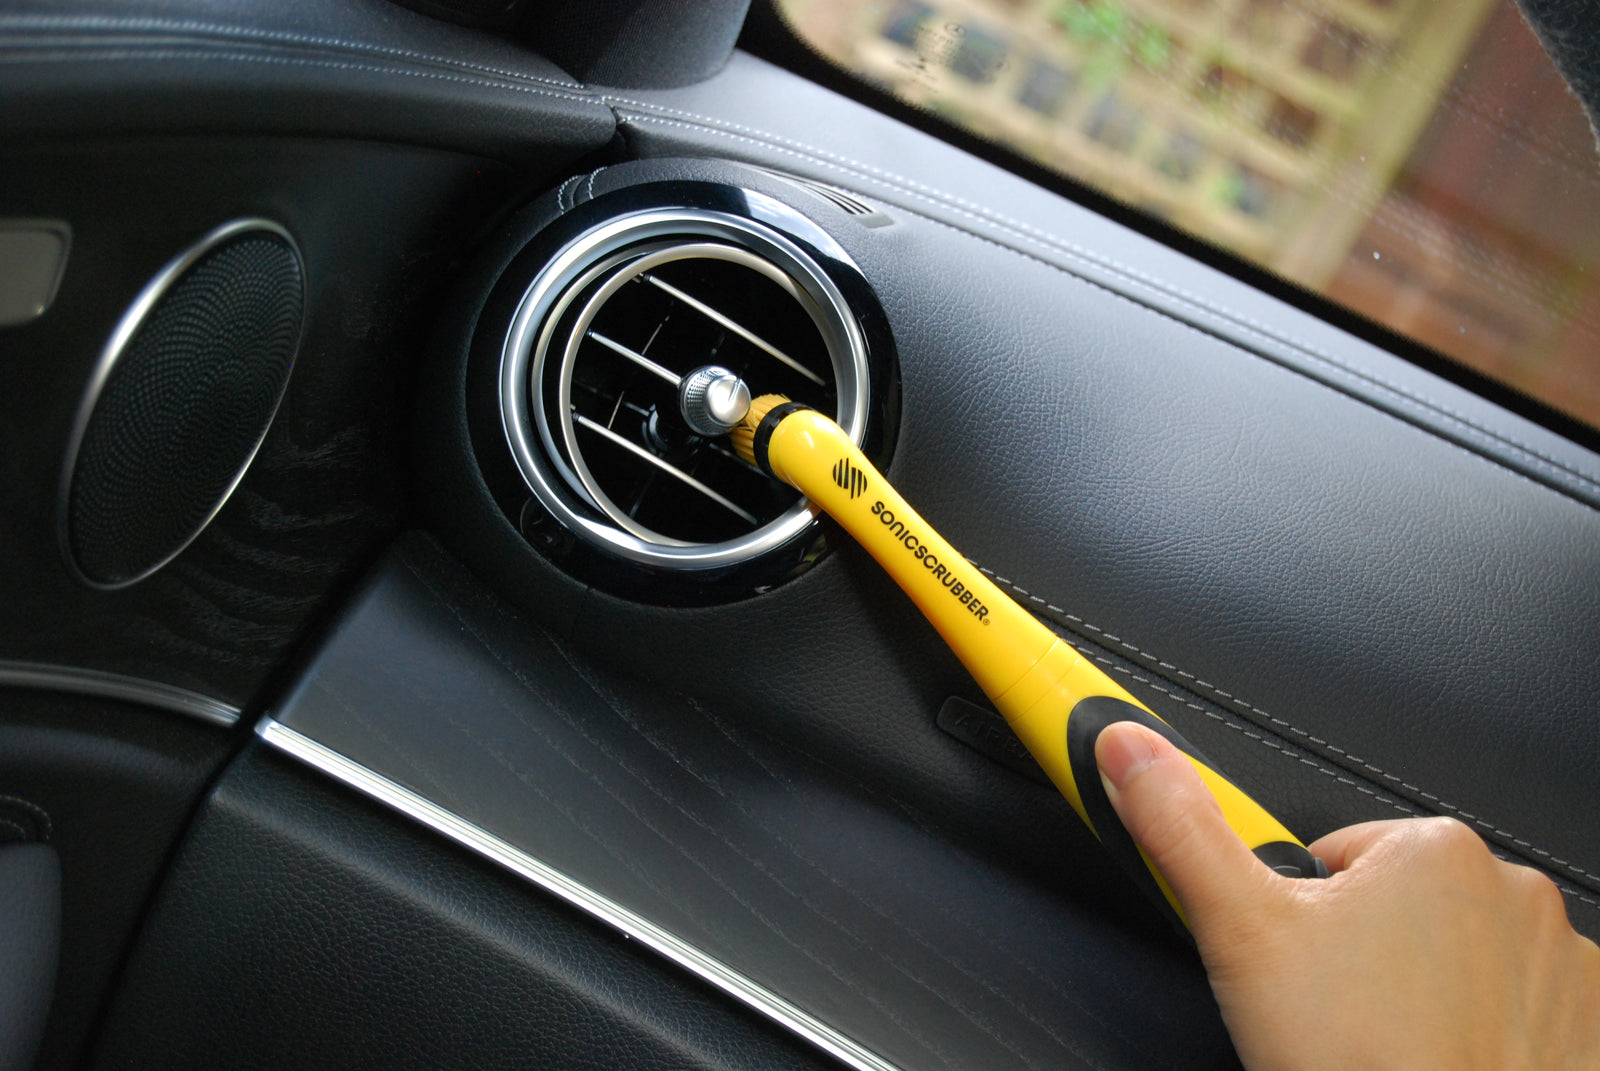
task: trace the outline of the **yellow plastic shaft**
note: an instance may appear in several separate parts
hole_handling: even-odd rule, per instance
[[[763,453],[773,475],[796,488],[833,517],[870,552],[919,607],[1084,821],[1095,828],[1084,808],[1067,749],[1067,721],[1074,707],[1087,697],[1110,696],[1152,712],[1010,598],[962,556],[913,510],[833,421],[813,410],[792,411],[772,428]],[[1273,841],[1300,843],[1282,824],[1214,769],[1190,756],[1232,827],[1252,849]],[[769,396],[757,400],[746,429],[735,435],[735,446],[750,457],[754,427],[779,399]],[[1154,875],[1170,901],[1171,893],[1158,874]]]

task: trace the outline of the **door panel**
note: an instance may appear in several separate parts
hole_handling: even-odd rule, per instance
[[[802,1033],[817,1032],[864,1067],[1080,1066],[1187,1067],[1229,1063],[1232,1052],[1191,948],[1141,904],[1128,905],[1119,878],[1084,862],[1096,852],[1087,834],[1063,821],[1040,840],[1074,862],[1075,881],[1034,881],[1014,873],[1003,858],[955,846],[904,811],[904,798],[871,781],[854,781],[757,730],[734,709],[607,672],[493,598],[428,541],[408,536],[378,570],[298,685],[261,731],[267,742],[390,804],[609,921],[740,999],[765,1002],[762,1009]],[[1161,1007],[1162,1031],[1126,1030],[1129,1003]]]
[[[109,1017],[93,1066],[172,1068],[477,1068],[497,1066],[565,1068],[822,1069],[831,1062],[786,1032],[749,1015],[584,914],[539,897],[498,868],[442,847],[437,838],[384,808],[358,800],[300,764],[257,749],[235,763],[213,793],[178,859],[127,975],[125,995]]]
[[[230,707],[246,706],[339,586],[349,582],[397,525],[403,491],[401,413],[427,312],[423,303],[463,244],[491,218],[516,180],[509,168],[475,157],[392,146],[310,140],[192,138],[7,144],[0,188],[7,216],[65,220],[74,230],[67,265],[55,304],[35,321],[0,332],[0,421],[7,430],[7,479],[0,486],[0,573],[9,611],[0,618],[0,659],[108,672],[190,690]],[[252,465],[210,525],[177,560],[145,581],[114,591],[94,590],[76,579],[63,554],[60,535],[64,456],[87,389],[112,333],[141,290],[162,267],[218,225],[242,218],[266,218],[292,233],[306,262],[306,324],[285,397]],[[172,502],[149,501],[148,510],[171,510]]]
[[[233,740],[220,727],[137,704],[9,687],[0,690],[0,846],[30,840],[52,845],[60,862],[62,923],[55,986],[36,1067],[76,1067],[100,1013],[110,985],[127,953],[198,797],[229,757]]]

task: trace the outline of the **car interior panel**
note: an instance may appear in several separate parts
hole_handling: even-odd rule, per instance
[[[1600,433],[1366,321],[1073,185],[826,75],[771,1],[546,0],[0,0],[0,910],[0,1068],[223,1067],[994,1068],[1179,1069],[1240,1066],[1191,940],[1121,873],[928,620],[845,529],[725,444],[708,383],[786,395],[828,413],[936,531],[1055,636],[1165,721],[1306,843],[1352,822],[1445,814],[1558,885],[1574,929],[1600,939]],[[1584,52],[1538,21],[1581,94]]]

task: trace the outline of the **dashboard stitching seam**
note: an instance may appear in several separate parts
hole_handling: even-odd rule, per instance
[[[1401,412],[1395,412],[1371,398],[1358,394],[1349,394],[1305,369],[1247,348],[1237,341],[1213,334],[1200,325],[1190,322],[1159,306],[1143,304],[1135,298],[1093,278],[1079,274],[1038,254],[1006,245],[995,238],[910,209],[917,218],[1016,256],[1026,258],[1086,286],[1092,287],[1146,314],[1162,318],[1187,330],[1256,356],[1290,373],[1307,379],[1424,434],[1453,450],[1479,461],[1494,465],[1509,477],[1545,491],[1554,490],[1570,498],[1574,490],[1571,484],[1588,484],[1587,477],[1524,458],[1517,459],[1534,471],[1547,470],[1555,484],[1544,483],[1518,468],[1497,452],[1497,445],[1489,436],[1477,436],[1487,443],[1485,453],[1471,449],[1472,434],[1465,435],[1466,442],[1452,438],[1436,427],[1410,421],[1402,414],[1408,405],[1426,419],[1429,414],[1425,407],[1402,398],[1394,399],[1392,404]],[[1582,499],[1574,500],[1592,511],[1600,512],[1600,506]],[[1600,495],[1600,484],[1594,484],[1594,491]],[[1501,448],[1512,445],[1501,442]]]
[[[43,843],[51,843],[54,837],[54,827],[49,814],[41,807],[19,796],[0,793],[0,803],[15,805],[32,816],[39,825]],[[18,823],[6,818],[5,823],[14,827],[25,837],[27,831]]]
[[[1463,810],[1302,729],[1255,706],[1102,629],[1030,592],[982,565],[972,562],[982,573],[1027,599],[1029,603],[1040,606],[1065,619],[1066,627],[1081,627],[1154,664],[1159,668],[1173,672],[1195,686],[1259,716],[1363,768],[1420,796],[1435,805],[1511,841],[1516,846],[1532,852],[1571,873],[1590,880],[1596,876],[1583,868],[1543,850],[1484,819]],[[1186,704],[1226,724],[1230,724],[1212,712],[1193,704]],[[1160,691],[1166,691],[1153,682],[1141,677],[1135,677]]]
[[[1120,665],[1083,644],[1069,641],[1075,649],[1111,670],[1144,684],[1171,700],[1200,713],[1232,730],[1277,752],[1287,759],[1306,765],[1408,816],[1417,817],[1419,812],[1412,807],[1391,797],[1379,789],[1366,786],[1346,777],[1316,761],[1292,754],[1284,745],[1249,730],[1218,713],[1188,699],[1172,688],[1166,687],[1147,677]]]
[[[1228,720],[1224,716],[1193,702],[1144,676],[1119,665],[1089,648],[1068,640],[1075,649],[1110,669],[1147,685],[1172,700],[1201,713],[1230,729],[1273,749],[1289,759],[1308,766],[1342,784],[1349,786],[1410,817],[1420,817],[1419,812],[1379,790],[1364,786],[1313,760],[1292,754],[1281,744],[1270,740]],[[1546,872],[1554,884],[1565,893],[1584,903],[1600,909],[1600,902],[1585,895],[1579,888],[1560,880],[1560,876]],[[1491,844],[1491,852],[1500,857]]]
[[[336,48],[406,59],[413,59],[566,89],[583,89],[580,84],[427,53],[347,39],[183,19],[174,20],[149,17],[119,18],[112,16],[0,16],[0,28],[43,29],[99,28],[211,34],[239,39],[277,42]]]
[[[192,49],[105,48],[101,49],[84,49],[71,56],[0,58],[0,64],[22,63],[73,62],[93,57],[104,59],[136,58],[150,60],[220,60],[322,68],[414,77],[446,82],[473,85],[584,103],[598,103],[595,97],[462,75],[450,75],[416,68],[388,67],[320,59]]]
[[[1367,371],[1351,368],[1329,353],[1298,337],[1282,334],[1251,317],[1217,305],[1193,293],[1157,281],[1120,262],[1102,258],[1048,232],[992,212],[963,199],[868,164],[787,139],[707,117],[604,94],[605,103],[650,109],[695,120],[688,124],[651,113],[622,116],[623,121],[644,121],[704,130],[729,138],[747,141],[851,174],[869,179],[977,221],[1011,231],[1018,238],[1068,256],[1085,264],[1115,273],[1128,282],[1162,298],[1181,300],[1193,309],[1219,319],[1267,343],[1291,346],[1332,373],[1369,388],[1379,387],[1426,414],[1454,422],[1467,434],[1479,437],[1488,444],[1514,448],[1529,457],[1527,463],[1600,490],[1600,480],[1521,441],[1482,426],[1440,402]],[[745,136],[735,132],[742,129],[760,136]]]
[[[1432,804],[1476,825],[1505,838],[1518,847],[1528,850],[1571,873],[1581,875],[1586,879],[1595,878],[1587,870],[1538,847],[1508,831],[1502,829],[1490,822],[1474,814],[1447,802],[1436,796],[1391,774],[1351,753],[1332,744],[1230,694],[1160,659],[1137,648],[1065,611],[999,577],[994,578],[1006,584],[1033,602],[1044,606],[1103,636],[1129,650],[1137,653],[1142,657],[1154,662],[1161,668],[1169,669],[1199,687],[1227,700],[1233,704],[1250,711],[1329,751],[1342,757],[1346,760],[1354,763],[1388,781],[1393,782],[1427,800]],[[1391,384],[1386,383],[1374,377],[1371,381],[1387,388],[1404,399],[1408,399],[1419,408],[1430,406],[1434,408],[1437,414],[1452,418],[1470,432],[1479,432],[1481,437],[1492,444],[1497,440],[1504,445],[1515,447],[1536,458],[1544,458],[1537,451],[1513,440],[1503,438],[1479,428],[1466,419],[1427,399],[1414,397],[1408,392]],[[1335,361],[1295,340],[1288,340],[1294,342],[1307,352],[1307,356],[1322,357],[1323,363],[1357,381],[1362,377],[1340,365]],[[1539,466],[1556,475],[1569,475],[1585,483],[1592,483],[1585,474],[1571,470],[1553,461],[1551,465]],[[642,115],[631,117],[635,120],[642,120],[680,126],[689,125],[656,116]],[[1206,309],[1225,317],[1229,315],[1194,298],[1190,295],[1178,292],[1178,296],[1196,302]],[[1284,341],[1257,329],[1254,334],[1270,341]],[[1160,294],[1164,291],[1135,279],[1148,289]],[[1089,259],[1091,264],[1095,262],[1091,259],[1075,254],[1070,248],[1062,250],[1081,259]],[[950,227],[948,223],[929,217],[924,217],[935,223]],[[1525,475],[1511,471],[1512,475],[1531,483]],[[637,105],[638,102],[624,101],[620,98],[608,98],[608,103],[614,100]],[[715,131],[727,137],[740,137],[723,131]],[[983,217],[967,212],[962,214],[983,220]],[[982,571],[994,577],[992,572],[979,566]],[[1115,269],[1122,270],[1121,265],[1112,265]],[[1248,326],[1255,327],[1259,326],[1250,321]],[[752,138],[741,138],[741,140],[756,141]],[[1320,770],[1316,763],[1307,763]],[[1600,902],[1586,901],[1593,903],[1600,907]],[[1160,311],[1149,309],[1145,306],[1139,306],[1150,311]],[[789,155],[800,155],[791,151]],[[1092,284],[1093,280],[1083,280]],[[1451,444],[1460,449],[1459,444]],[[769,144],[768,148],[777,148]],[[1026,235],[1019,235],[1028,240]],[[780,148],[778,151],[787,151]]]
[[[566,211],[575,206],[566,202],[566,198],[571,189],[582,178],[581,174],[570,177],[557,189],[557,205],[559,210]]]

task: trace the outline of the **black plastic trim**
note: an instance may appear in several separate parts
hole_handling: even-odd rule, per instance
[[[752,451],[759,467],[769,476],[776,478],[770,464],[768,449],[771,437],[783,419],[796,412],[812,408],[802,403],[788,402],[776,406],[767,413],[759,423],[752,437]]]
[[[881,467],[889,462],[898,427],[898,363],[888,321],[871,286],[836,239],[810,218],[770,193],[717,181],[644,181],[568,206],[561,201],[565,187],[537,200],[508,224],[509,237],[468,280],[455,304],[466,314],[448,317],[436,343],[441,363],[463,369],[464,407],[473,460],[501,515],[540,556],[582,584],[622,598],[657,605],[704,606],[747,598],[798,577],[826,556],[834,541],[830,524],[817,520],[778,548],[734,565],[688,572],[664,569],[622,559],[571,535],[533,497],[509,457],[499,409],[498,374],[502,343],[529,281],[565,243],[596,225],[623,213],[647,209],[695,208],[744,216],[781,232],[819,264],[847,300],[865,340],[869,375],[867,420],[862,448]],[[770,189],[798,189],[746,168],[751,180]],[[481,529],[465,538],[481,548]],[[575,498],[569,503],[578,513],[590,508]],[[442,414],[425,411],[423,420],[436,423]]]
[[[812,1015],[883,1060],[902,1067],[994,1067],[1018,1063],[1086,1069],[1181,1068],[1227,1060],[1232,1053],[1197,961],[1121,884],[1058,794],[1033,786],[1032,820],[1078,876],[1071,884],[1116,886],[1120,894],[1088,903],[1064,888],[1022,877],[1011,861],[962,848],[917,812],[746,726],[747,711],[728,711],[605,671],[491,597],[425,539],[407,536],[385,562],[274,715],[275,723],[559,872]],[[1164,1030],[1128,1030],[1127,1010],[1146,1000],[1160,1005]]]

